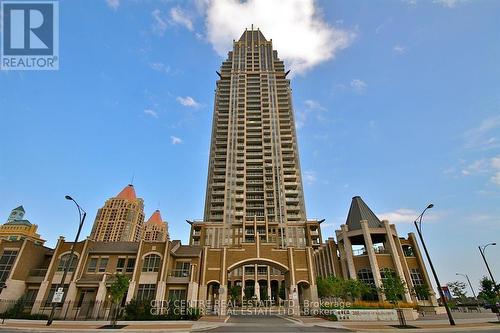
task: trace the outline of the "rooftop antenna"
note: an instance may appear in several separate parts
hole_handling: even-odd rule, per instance
[[[132,175],[130,184],[133,185],[135,176],[135,172],[133,172]]]

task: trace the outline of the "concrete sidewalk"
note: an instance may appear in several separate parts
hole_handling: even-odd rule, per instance
[[[51,326],[46,326],[46,320],[27,320],[7,319],[4,324],[0,324],[0,330],[5,330],[9,331],[13,330],[20,331],[45,332],[69,332],[90,332],[103,331],[102,326],[109,325],[109,321],[54,321]],[[211,321],[201,320],[197,321],[119,321],[116,325],[123,326],[120,331],[148,332],[161,331],[184,332],[190,332],[194,330],[206,330],[218,327],[220,323]]]
[[[496,315],[492,313],[488,315],[483,315],[479,317],[455,318],[456,326],[451,326],[448,320],[441,317],[437,318],[421,318],[415,321],[407,321],[408,325],[416,327],[415,329],[405,329],[404,332],[422,332],[426,330],[439,330],[455,332],[462,331],[469,331],[473,328],[480,329],[500,330],[500,324]],[[342,321],[336,322],[329,321],[318,318],[304,317],[300,319],[304,325],[313,325],[328,328],[344,328],[355,331],[378,332],[391,332],[399,329],[393,326],[399,325],[398,321],[359,322]]]
[[[162,331],[169,332],[200,332],[230,325],[237,327],[237,325],[227,323],[230,316],[208,316],[196,321],[119,321],[117,325],[124,325],[119,331],[140,332],[157,332]],[[109,321],[54,321],[52,325],[48,327],[45,320],[25,320],[7,319],[4,324],[0,326],[0,331],[13,332],[69,332],[75,333],[82,332],[103,332],[102,326],[109,325]],[[500,324],[496,324],[497,318],[494,314],[490,316],[483,316],[479,318],[466,318],[456,319],[457,326],[450,326],[447,320],[440,318],[424,319],[408,322],[409,325],[417,327],[417,329],[405,329],[404,332],[421,332],[435,330],[454,332],[469,331],[473,329],[492,330],[500,330]],[[390,325],[398,325],[397,321],[363,322],[335,322],[313,317],[294,317],[276,316],[302,327],[321,327],[331,329],[337,329],[366,332],[390,332],[400,330]]]

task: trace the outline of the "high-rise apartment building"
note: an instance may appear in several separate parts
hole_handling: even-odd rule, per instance
[[[163,242],[168,240],[169,238],[168,228],[168,224],[162,220],[161,214],[159,210],[156,210],[144,225],[143,230],[143,240],[150,242]]]
[[[137,197],[133,185],[128,185],[115,197],[108,199],[103,207],[98,210],[91,233],[90,239],[96,241],[114,242],[125,241],[130,241],[139,242],[142,236],[144,217],[144,206],[143,199]]]
[[[204,217],[202,221],[189,221],[191,228],[190,244],[205,246],[204,258],[199,290],[199,300],[228,300],[227,290],[233,286],[241,287],[240,299],[292,299],[297,312],[299,301],[304,299],[317,300],[313,260],[313,251],[321,245],[320,221],[307,219],[306,215],[290,84],[284,64],[273,47],[271,40],[267,40],[261,32],[253,29],[244,32],[238,41],[234,41],[232,50],[222,64],[216,86]]]
[[[204,217],[204,234],[194,238],[192,243],[216,247],[240,244],[253,241],[257,235],[267,242],[271,242],[283,248],[290,246],[302,248],[318,243],[320,238],[317,222],[310,224],[314,232],[310,234],[306,215],[290,84],[283,62],[273,48],[271,40],[267,40],[260,31],[251,29],[245,31],[221,66],[216,88],[214,113]]]

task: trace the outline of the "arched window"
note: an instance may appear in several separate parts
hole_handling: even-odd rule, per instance
[[[403,252],[406,258],[407,257],[415,257],[413,247],[409,245],[402,245]]]
[[[142,269],[143,272],[158,272],[160,264],[161,258],[159,255],[155,254],[148,254],[144,259],[144,261]]]
[[[368,268],[363,268],[358,271],[358,279],[363,282],[369,285],[375,285],[375,283],[372,271]]]
[[[68,272],[73,272],[75,269],[78,261],[78,257],[74,254],[73,253],[72,260],[70,260],[70,254],[68,253],[63,255],[60,259],[58,264],[57,271],[64,271],[65,267],[69,264]]]

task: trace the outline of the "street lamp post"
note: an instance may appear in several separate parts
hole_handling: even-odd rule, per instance
[[[495,281],[492,273],[489,266],[485,256],[485,251],[487,247],[491,245],[495,247],[496,243],[489,243],[483,246],[478,246],[480,252],[485,264],[489,274],[492,282],[493,282],[494,289],[497,293],[499,292],[498,287]]]
[[[64,285],[67,274],[71,266],[74,254],[74,249],[75,245],[78,241],[81,231],[83,225],[85,220],[86,214],[85,210],[70,196],[66,194],[65,199],[66,199],[74,202],[78,210],[79,216],[79,225],[77,233],[74,241],[70,249],[69,258],[66,262],[64,268],[62,277],[55,290],[56,291],[62,287],[64,291]],[[55,311],[58,302],[52,302],[51,311],[46,325],[48,326],[52,324]]]
[[[422,235],[421,228],[422,219],[425,212],[429,209],[433,208],[434,206],[433,204],[429,204],[414,222],[416,228],[425,253],[438,288],[438,291],[446,310],[450,325],[455,325],[455,323],[443,292],[438,277],[431,260]]]
[[[479,302],[472,285],[469,278],[467,274],[457,273],[455,274],[461,276],[462,276],[466,278],[467,281],[472,292],[474,298],[479,309]]]

